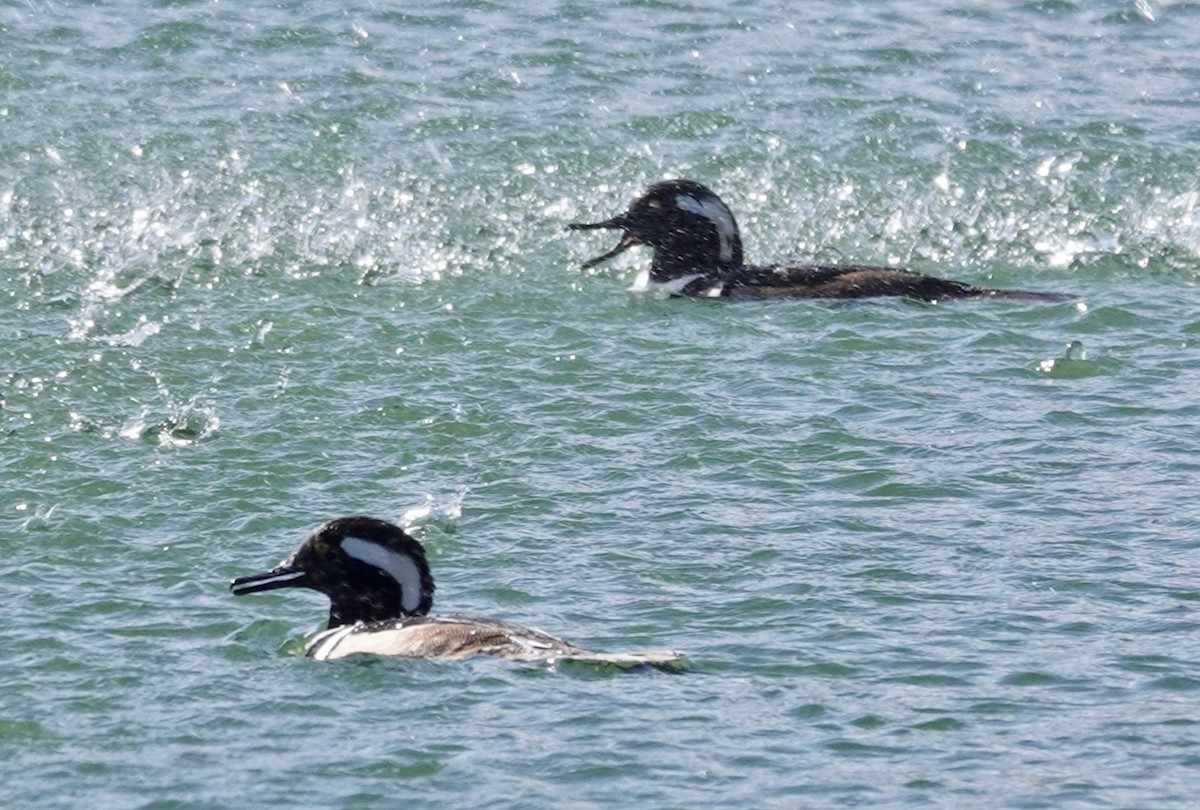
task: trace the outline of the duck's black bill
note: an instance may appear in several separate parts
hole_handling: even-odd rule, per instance
[[[604,262],[618,255],[633,246],[642,243],[632,233],[626,230],[617,245],[611,250],[601,255],[587,261],[582,266],[584,270]],[[599,223],[572,223],[567,226],[568,230],[625,229],[627,225],[626,218],[622,215]]]
[[[567,230],[585,230],[608,229],[624,229],[626,226],[625,215],[619,215],[603,222],[593,223],[571,223],[567,225]]]
[[[237,578],[231,581],[230,588],[233,594],[239,596],[259,592],[292,587],[309,587],[309,579],[307,573],[301,570],[290,568],[282,567],[267,572]]]

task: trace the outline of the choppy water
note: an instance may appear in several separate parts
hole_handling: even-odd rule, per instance
[[[7,807],[700,807],[1190,807],[1200,792],[1200,587],[1197,583],[1200,287],[1200,5],[1185,2],[571,3],[276,4],[172,1],[85,5],[31,1],[0,4],[0,398],[3,688],[0,692],[0,792]],[[621,673],[490,661],[309,663],[299,652],[325,613],[320,597],[285,593],[233,600],[227,580],[274,564],[317,522],[356,511],[404,522],[429,546],[441,609],[522,621],[596,648],[675,647],[689,653],[689,673]],[[610,237],[564,233],[563,223],[615,214],[644,183],[681,174],[713,185],[739,214],[749,257],[895,262],[973,282],[1079,293],[1084,306],[978,302],[933,306],[904,301],[715,303],[658,299],[625,291],[646,256],[635,251],[590,274],[578,270]]]

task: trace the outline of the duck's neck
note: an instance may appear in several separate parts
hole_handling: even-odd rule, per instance
[[[355,593],[331,601],[328,626],[329,629],[345,625],[363,622],[374,622],[402,618],[406,615],[399,607],[398,595],[376,591]]]
[[[650,281],[656,284],[664,284],[689,276],[699,275],[712,282],[728,278],[743,265],[743,257],[740,239],[736,233],[722,237],[714,230],[704,232],[680,232],[655,245],[650,274]]]
[[[671,254],[661,249],[657,249],[655,253],[649,273],[649,281],[655,285],[666,285],[687,278],[692,279],[701,277],[710,282],[716,282],[730,278],[741,266],[740,260],[737,264],[717,262],[703,256]]]

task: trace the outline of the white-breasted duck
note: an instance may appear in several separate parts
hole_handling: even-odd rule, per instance
[[[965,298],[993,298],[1058,302],[1074,300],[1074,296],[1056,293],[980,287],[893,267],[858,265],[836,265],[790,262],[761,266],[744,265],[739,229],[730,208],[711,190],[696,181],[676,179],[651,184],[623,213],[602,222],[569,224],[569,230],[613,229],[624,232],[615,248],[584,263],[584,268],[595,266],[638,244],[653,248],[652,266],[633,288],[658,289],[677,296],[736,298],[857,298],[883,296],[903,296],[929,301]]]
[[[330,521],[315,529],[278,567],[266,572],[234,579],[229,586],[236,596],[284,588],[309,588],[330,597],[329,626],[308,644],[306,655],[317,660],[331,660],[357,654],[451,660],[482,654],[518,661],[567,660],[612,664],[624,667],[643,665],[673,668],[682,666],[682,654],[664,649],[624,653],[597,653],[531,628],[492,619],[452,615],[440,617],[427,616],[433,601],[434,583],[422,545],[397,526],[385,521],[365,516],[348,516]]]

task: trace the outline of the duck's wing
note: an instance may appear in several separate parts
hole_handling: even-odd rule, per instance
[[[536,630],[501,621],[454,616],[440,617],[414,617],[380,622],[362,623],[330,629],[316,636],[308,647],[307,655],[318,660],[332,660],[358,654],[452,660],[483,654],[519,660],[535,660],[583,652],[581,648]]]
[[[807,298],[854,298],[892,296],[902,296],[928,301],[983,297],[1025,300],[1062,301],[1073,300],[1073,296],[1053,293],[978,287],[960,281],[931,276],[901,268],[864,265],[831,265],[796,263],[785,263],[771,266],[740,268],[726,286],[729,297],[742,298],[788,297]]]
[[[904,296],[930,300],[967,297],[977,294],[971,286],[957,281],[936,278],[900,268],[863,265],[827,265],[796,263],[785,263],[771,266],[741,268],[729,285],[731,297],[763,297],[854,298],[885,296]]]
[[[510,660],[527,661],[565,660],[612,664],[625,667],[644,665],[663,666],[679,666],[683,656],[673,651],[655,650],[626,653],[600,653],[591,651],[535,629],[503,621],[461,616],[413,617],[383,622],[361,623],[327,630],[315,637],[308,647],[307,656],[321,661],[334,660],[357,654],[442,660],[457,660],[477,655],[490,655]]]

